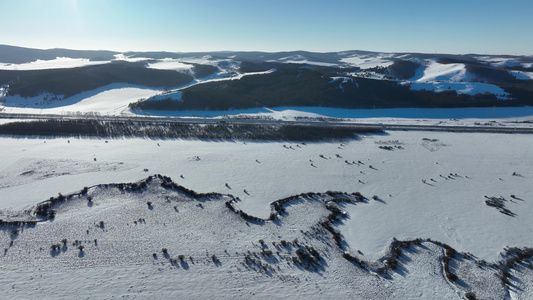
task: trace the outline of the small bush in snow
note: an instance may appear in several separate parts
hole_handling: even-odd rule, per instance
[[[465,298],[470,300],[474,300],[476,299],[476,295],[475,293],[470,291],[470,292],[465,293]]]
[[[216,264],[220,263],[220,261],[217,256],[213,254],[211,258],[212,258],[212,261]]]

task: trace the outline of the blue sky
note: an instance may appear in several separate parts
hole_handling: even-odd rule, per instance
[[[0,19],[0,44],[4,44],[38,48],[103,49],[120,51],[133,50],[140,51],[161,50],[177,52],[234,50],[253,51],[275,51],[304,50],[322,52],[349,50],[361,50],[393,52],[508,54],[533,55],[533,0],[483,1],[473,0],[451,1],[429,0],[330,0],[326,1],[304,0],[131,0],[0,0],[2,15]]]

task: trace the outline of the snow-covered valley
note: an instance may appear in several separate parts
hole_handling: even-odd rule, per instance
[[[4,131],[0,137],[0,252],[1,299],[171,299],[180,298],[253,299],[531,299],[533,295],[533,142],[532,135],[495,133],[498,129],[533,128],[533,106],[502,107],[512,103],[513,88],[526,86],[531,79],[531,57],[384,53],[357,51],[318,53],[297,51],[284,53],[244,52],[189,53],[103,53],[105,57],[30,59],[0,63],[0,126],[52,117],[58,125],[89,119],[85,124],[116,124],[141,130],[146,119],[170,130],[172,118],[204,128],[243,126],[309,126],[330,130],[353,123],[379,125],[413,125],[415,130],[395,130],[354,135],[351,139],[316,142],[279,140],[217,139],[137,138],[133,135],[84,135],[80,132],[42,136]],[[400,108],[348,109],[344,106],[263,105],[251,96],[252,108],[221,110],[165,110],[133,109],[129,105],[146,100],[185,102],[187,94],[207,92],[206,98],[217,98],[235,82],[234,90],[246,95],[264,80],[278,82],[282,99],[294,84],[297,95],[314,86],[293,80],[304,77],[336,96],[374,86],[376,92],[385,87],[430,94],[436,97],[454,94],[467,102],[482,94],[499,104],[494,106],[451,108],[419,108],[410,105]],[[67,97],[46,92],[29,97],[9,93],[13,74],[39,74],[71,74],[102,72],[133,80],[102,85]],[[176,86],[139,85],[129,72],[164,76],[180,74]],[[422,125],[489,128],[488,132],[453,132],[454,128],[426,132]],[[480,75],[509,79],[506,90]],[[66,78],[59,76],[53,87],[60,90]],[[31,90],[33,81],[17,82]],[[352,94],[351,102],[364,94]],[[270,92],[268,87],[254,96]],[[518,95],[529,95],[518,88]]]
[[[413,91],[465,97],[454,100],[452,106],[459,106],[470,97],[494,97],[503,103],[521,98],[518,107],[528,103],[523,93],[529,93],[528,82],[532,80],[531,58],[526,56],[500,56],[427,54],[411,53],[387,53],[352,51],[319,53],[302,52],[276,53],[217,52],[207,53],[116,53],[113,59],[105,59],[57,57],[51,60],[30,57],[23,63],[3,62],[0,55],[0,70],[6,74],[0,83],[0,110],[4,112],[53,114],[62,113],[97,113],[109,115],[136,114],[153,114],[153,111],[131,110],[127,106],[138,101],[171,99],[181,101],[184,92],[195,86],[221,82],[214,89],[224,89],[233,81],[238,81],[244,77],[251,76],[262,78],[277,71],[278,66],[306,69],[329,70],[330,78],[329,84],[337,86],[344,93],[348,87],[359,89],[361,80],[368,79],[375,81],[391,81],[395,84],[408,87]],[[45,85],[33,77],[28,77],[36,82],[29,83],[19,77],[26,72],[65,72],[69,70],[97,67],[112,69],[121,64],[135,66],[144,70],[176,72],[190,77],[177,86],[152,83],[148,86],[132,83],[130,79],[121,79],[95,89],[81,90],[67,96],[50,93],[48,89],[63,89],[51,86],[57,84],[54,79]],[[41,85],[42,92],[23,97],[11,90],[16,85]],[[242,71],[242,63],[253,66],[257,71]],[[246,105],[256,108],[261,100]],[[250,93],[246,85],[239,92]],[[205,72],[197,71],[196,67],[203,67]],[[211,111],[207,106],[199,110]],[[184,110],[194,110],[187,106]],[[85,77],[84,81],[93,80]],[[355,99],[362,96],[355,94]],[[445,102],[441,105],[451,105]],[[319,106],[329,106],[325,103]]]

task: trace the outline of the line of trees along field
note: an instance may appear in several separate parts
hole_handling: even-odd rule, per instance
[[[0,125],[0,135],[21,136],[68,137],[89,137],[96,136],[106,138],[135,137],[163,139],[175,139],[179,138],[194,139],[225,140],[274,140],[297,141],[312,141],[354,139],[358,133],[383,133],[381,129],[363,127],[357,128],[340,128],[294,125],[270,126],[246,124],[212,124],[208,125],[190,124],[166,124],[146,122],[122,122],[87,120],[44,120],[29,122],[13,122]]]

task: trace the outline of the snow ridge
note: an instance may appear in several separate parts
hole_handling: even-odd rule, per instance
[[[532,274],[531,270],[515,267],[517,262],[530,261],[533,256],[533,248],[507,248],[501,262],[493,264],[478,260],[471,254],[458,252],[448,245],[428,239],[420,239],[401,241],[393,239],[382,257],[375,261],[368,261],[346,247],[342,234],[336,229],[337,224],[348,217],[343,208],[380,200],[375,197],[371,201],[358,193],[348,194],[343,192],[309,193],[292,196],[271,203],[272,212],[268,220],[251,216],[238,208],[239,198],[217,193],[201,194],[177,184],[168,177],[156,174],[136,183],[103,184],[84,188],[76,193],[54,197],[35,206],[33,210],[18,214],[18,218],[0,221],[3,238],[12,241],[2,257],[5,275],[14,266],[25,266],[21,272],[35,272],[36,266],[50,270],[83,266],[87,273],[99,272],[110,264],[127,266],[133,264],[146,272],[154,272],[159,268],[187,271],[194,281],[201,284],[208,283],[197,272],[212,272],[213,267],[231,271],[229,276],[217,271],[216,285],[236,282],[251,274],[269,283],[269,289],[277,289],[267,278],[284,278],[292,276],[322,283],[331,288],[326,291],[326,295],[339,295],[334,291],[343,285],[333,274],[358,275],[359,285],[345,285],[351,293],[375,293],[370,299],[391,299],[427,291],[421,285],[402,292],[402,286],[415,284],[416,278],[405,279],[405,270],[416,274],[429,267],[441,274],[432,282],[434,290],[441,295],[471,295],[499,297],[509,292],[510,273],[526,282]],[[50,251],[35,250],[42,242],[51,244]],[[479,283],[476,278],[486,278],[491,284],[487,290],[485,283]],[[114,275],[103,273],[103,279],[112,280]],[[183,280],[171,277],[173,281],[186,284]],[[135,246],[127,241],[136,237]],[[495,271],[499,272],[499,277],[491,276]],[[285,285],[281,283],[278,292],[282,291]],[[155,284],[154,279],[147,279],[151,284]],[[519,297],[525,295],[513,290]],[[376,277],[388,280],[375,281]],[[110,292],[99,289],[98,293]],[[216,245],[223,245],[224,251]],[[139,234],[145,237],[139,240]],[[119,277],[118,284],[123,284]]]

